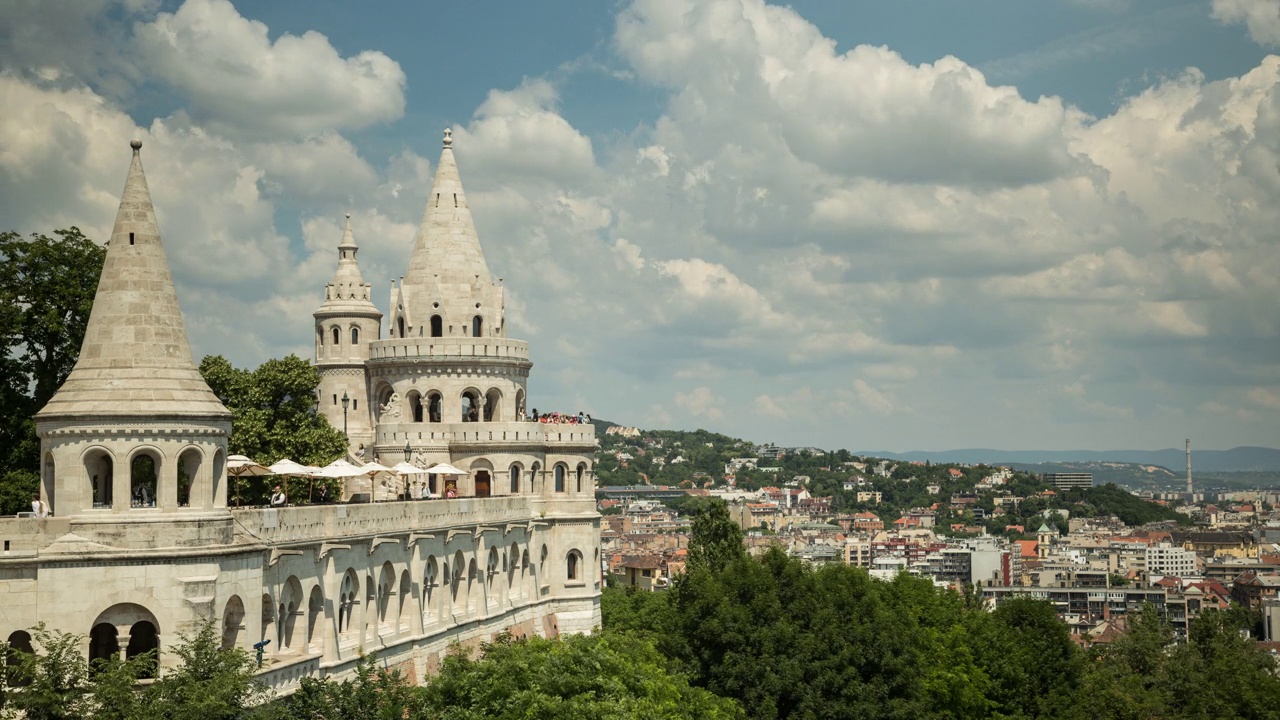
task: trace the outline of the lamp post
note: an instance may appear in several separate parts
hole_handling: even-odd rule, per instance
[[[404,456],[404,460],[407,464],[411,461],[412,453],[412,448],[408,440],[403,450]],[[405,501],[411,499],[409,481],[409,475],[405,474]]]
[[[344,415],[344,437],[346,437],[349,443],[347,419],[347,413],[350,402],[350,399],[345,389],[341,399],[341,403]]]

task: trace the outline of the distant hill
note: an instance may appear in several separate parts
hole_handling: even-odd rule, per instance
[[[1094,451],[1083,450],[1067,451],[1045,451],[1041,450],[1013,451],[989,449],[964,449],[944,451],[915,451],[903,453],[894,453],[882,451],[859,451],[859,454],[906,461],[929,461],[937,463],[995,464],[993,465],[1056,463],[1093,463],[1106,462],[1168,467],[1175,473],[1181,473],[1185,467],[1185,450],[1171,448],[1153,451],[1135,450]],[[1280,449],[1244,446],[1226,450],[1192,450],[1193,473],[1210,472],[1267,472],[1280,471]]]

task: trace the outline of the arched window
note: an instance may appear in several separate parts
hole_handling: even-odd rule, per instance
[[[483,320],[481,316],[478,315],[473,318],[472,325],[472,333],[473,337],[481,337],[483,328]]]
[[[484,411],[483,415],[486,422],[501,421],[503,420],[501,409],[502,401],[502,392],[497,388],[490,388],[487,392],[484,399]]]
[[[357,346],[359,343],[359,327],[352,327],[350,331],[351,343],[353,346]]]
[[[434,590],[438,585],[438,565],[434,556],[429,556],[426,566],[423,585],[422,594],[424,610],[424,614],[428,613],[431,609],[431,599],[434,594]],[[428,614],[427,619],[430,619]]]
[[[410,415],[413,422],[418,423],[423,422],[424,416],[424,409],[420,394],[415,390],[411,390],[406,397],[410,410]]]
[[[195,448],[189,448],[179,455],[177,479],[177,499],[179,507],[186,507],[191,505],[192,491],[198,479],[203,458],[199,450]]]
[[[432,391],[427,394],[427,406],[426,415],[429,422],[437,423],[441,422],[442,400],[442,395],[438,392]]]
[[[85,454],[85,468],[86,474],[90,481],[92,496],[92,507],[96,509],[103,509],[112,507],[113,501],[113,485],[114,465],[111,455],[105,450],[97,449]]]
[[[111,658],[118,658],[119,652],[118,631],[114,624],[104,622],[96,625],[91,629],[89,641],[89,660],[91,669],[95,665],[95,661],[105,661]]]
[[[541,467],[539,463],[535,462],[532,466],[530,475],[531,479],[530,493],[537,493],[542,489],[539,484],[542,478],[540,477]]]
[[[319,347],[324,347],[324,334],[323,329],[317,327],[317,343]]]
[[[223,616],[222,639],[222,648],[227,649],[238,646],[240,634],[244,629],[245,610],[242,602],[238,595],[231,595],[225,607]]]
[[[438,315],[433,315],[430,320],[430,329],[431,337],[442,337],[443,333],[443,328],[442,317]]]
[[[151,622],[145,620],[134,623],[130,629],[129,641],[126,651],[126,659],[146,657],[138,677],[142,679],[153,679],[156,674],[158,660],[159,640],[157,630]]]
[[[31,678],[23,670],[24,660],[23,653],[29,656],[34,654],[30,633],[24,630],[18,630],[9,635],[7,641],[7,652],[5,662],[5,670],[4,683],[11,687],[25,686],[30,684]]]
[[[513,464],[510,468],[510,493],[514,495],[520,493],[520,481],[521,469],[519,465]]]
[[[561,464],[557,464],[554,469],[555,477],[555,492],[562,493],[565,491],[565,467]]]
[[[338,327],[335,326],[331,329],[332,333],[332,343],[335,347],[340,344],[340,331]]]
[[[585,471],[585,464],[579,464],[576,469],[576,492],[581,493],[583,490],[583,482]]]
[[[319,622],[324,612],[324,601],[322,588],[318,585],[312,589],[308,603],[307,622],[307,640],[309,652],[321,652],[323,644],[323,633],[316,632],[323,629]]]
[[[576,581],[580,579],[581,563],[581,555],[577,550],[573,550],[568,553],[566,568],[566,579],[570,581]]]
[[[481,404],[479,393],[473,390],[468,390],[463,393],[462,412],[461,422],[477,422],[480,420]]]
[[[156,460],[149,453],[140,453],[134,457],[131,463],[131,506],[135,508],[154,508],[156,504],[156,495],[158,470]]]
[[[406,337],[405,328],[405,322],[403,316],[397,318],[397,324],[398,336],[402,338]]]

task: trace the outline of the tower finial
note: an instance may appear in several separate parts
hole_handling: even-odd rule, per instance
[[[139,139],[134,139],[130,142],[130,146],[136,154],[142,146],[142,141]]]
[[[444,128],[443,148],[450,148],[452,144],[452,132],[451,128]]]

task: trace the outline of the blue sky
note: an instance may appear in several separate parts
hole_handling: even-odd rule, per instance
[[[754,0],[638,0],[610,3],[463,3],[280,1],[25,0],[0,7],[0,99],[8,111],[0,123],[0,204],[13,230],[44,231],[75,223],[100,240],[110,228],[132,137],[139,137],[196,355],[220,352],[242,366],[310,348],[311,316],[332,273],[342,214],[351,211],[365,275],[384,307],[390,281],[403,273],[446,126],[455,129],[455,148],[490,267],[507,285],[509,333],[532,342],[531,406],[575,410],[642,427],[705,427],[761,441],[872,449],[1176,447],[1188,435],[1201,447],[1280,444],[1280,249],[1277,244],[1280,142],[1280,0],[840,3],[764,4]]]

